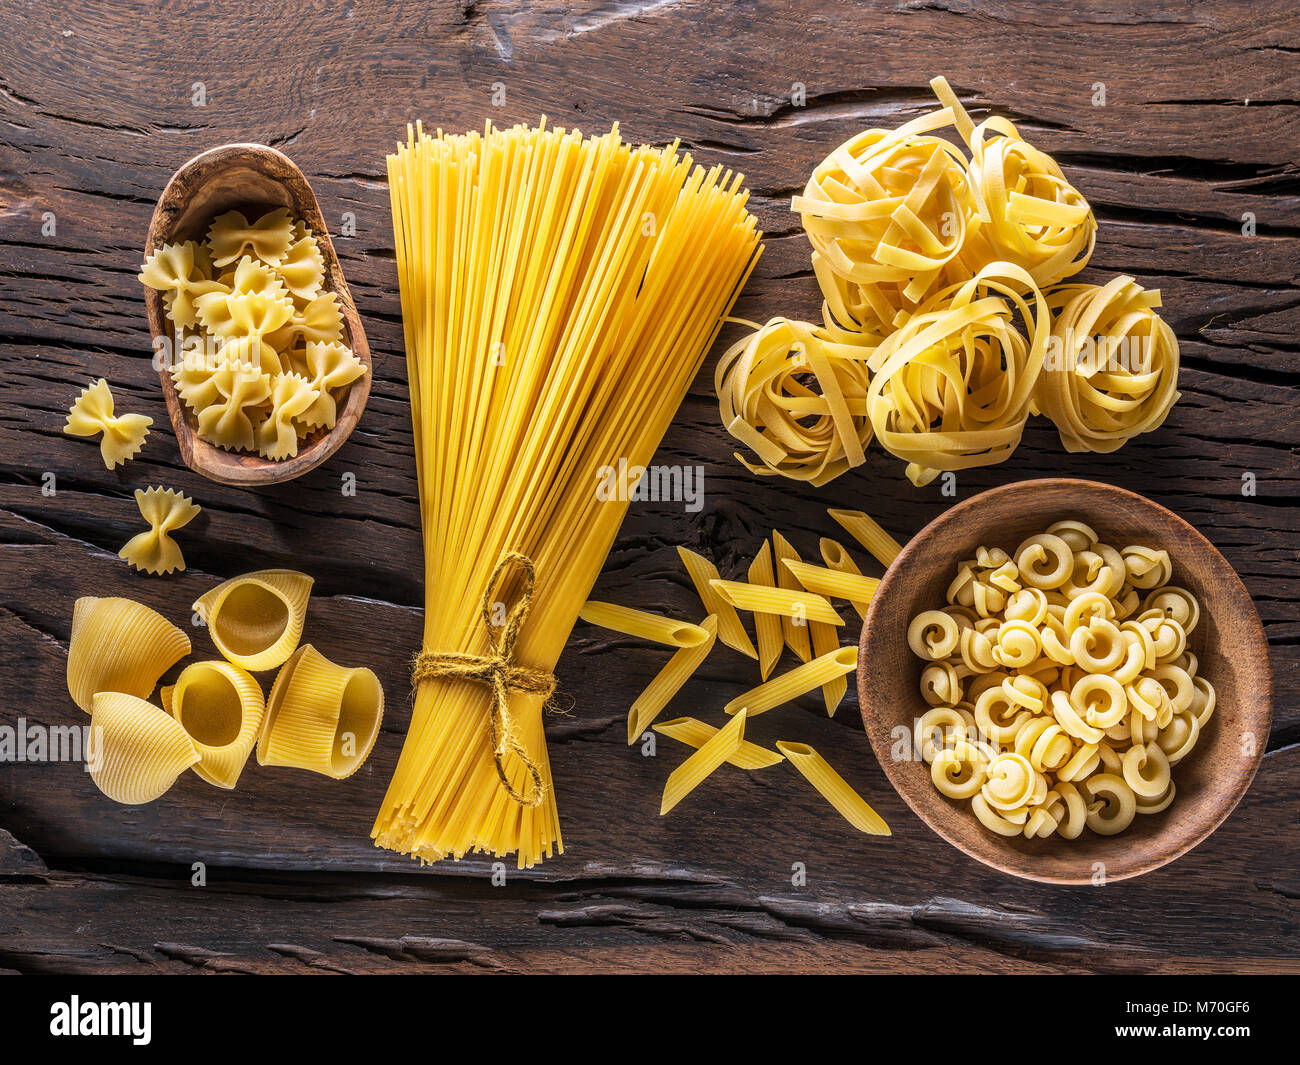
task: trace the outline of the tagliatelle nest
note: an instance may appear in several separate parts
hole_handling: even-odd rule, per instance
[[[865,403],[869,381],[865,348],[833,342],[817,326],[777,317],[732,346],[720,359],[715,371],[715,387],[724,426],[760,458],[756,464],[737,453],[736,458],[752,472],[762,475],[780,474],[820,486],[864,459],[864,449],[873,434]]]
[[[907,475],[917,485],[927,484],[938,472],[999,463],[1018,446],[1028,415],[1042,413],[1053,419],[1068,450],[1108,451],[1160,425],[1177,396],[1178,346],[1173,332],[1154,312],[1160,297],[1123,277],[1102,288],[1068,285],[1059,296],[1049,290],[1088,265],[1098,230],[1091,207],[1052,158],[1023,139],[1013,123],[995,115],[976,125],[942,77],[930,83],[943,106],[894,130],[870,129],[841,144],[815,168],[803,192],[791,200],[813,247],[811,262],[823,297],[821,326],[775,317],[725,353],[715,378],[724,425],[755,457],[736,456],[752,472],[783,475],[821,485],[863,461],[871,437],[908,462]],[[1147,341],[1146,360],[1120,366],[1084,366],[1073,357],[1088,348],[1090,331],[1097,346],[1109,351],[1126,340]],[[953,126],[971,155],[934,133]],[[1065,369],[1044,368],[1049,341]],[[1059,312],[1058,333],[1052,333],[1051,311]]]

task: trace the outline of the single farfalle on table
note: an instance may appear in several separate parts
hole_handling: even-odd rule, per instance
[[[170,534],[190,523],[202,511],[190,498],[170,489],[152,487],[146,490],[136,490],[135,498],[141,514],[149,525],[148,529],[132,538],[119,552],[119,556],[138,570],[158,575],[186,569],[182,551]]]
[[[142,448],[153,420],[147,416],[133,413],[116,414],[114,397],[106,380],[101,378],[81,391],[69,411],[63,430],[65,434],[82,437],[102,434],[100,443],[101,455],[107,468],[111,470],[134,457]]]
[[[333,428],[350,386],[367,372],[364,362],[347,346],[342,306],[336,293],[326,289],[325,258],[317,236],[282,207],[251,220],[239,210],[224,213],[211,221],[205,240],[170,244],[149,257],[140,275],[145,284],[164,291],[177,348],[169,373],[201,439],[227,450],[256,452],[276,462],[297,455],[303,443]]]

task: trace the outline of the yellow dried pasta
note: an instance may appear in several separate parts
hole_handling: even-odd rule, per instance
[[[295,421],[304,417],[322,395],[307,379],[291,373],[279,373],[272,379],[269,400],[271,410],[255,431],[256,448],[263,457],[276,460],[291,457],[298,453],[299,436]]]
[[[69,693],[76,704],[90,714],[96,692],[112,691],[145,699],[151,694],[159,679],[168,669],[191,651],[189,636],[158,613],[137,601],[116,597],[81,597],[75,603],[68,652],[66,674]]]
[[[1199,619],[1199,605],[1189,592],[1168,584],[1174,571],[1167,553],[1135,544],[1116,551],[1083,522],[1066,519],[1023,541],[1013,553],[982,547],[958,565],[958,575],[947,590],[948,606],[920,612],[909,625],[908,644],[927,664],[921,675],[922,696],[933,707],[915,721],[920,756],[929,764],[935,788],[951,799],[970,802],[970,809],[987,830],[1003,836],[1078,838],[1085,828],[1104,836],[1124,831],[1138,813],[1153,814],[1169,807],[1175,795],[1170,771],[1196,744],[1202,719],[1213,712],[1214,687],[1197,673],[1197,658],[1187,651],[1187,638]]]
[[[137,278],[147,287],[163,292],[167,313],[177,327],[188,330],[197,324],[197,300],[207,294],[221,291],[226,287],[212,277],[212,265],[206,248],[192,240],[162,245],[146,258]]]
[[[720,730],[695,718],[684,717],[654,724],[654,731],[668,736],[698,750]],[[743,739],[734,753],[726,759],[726,763],[745,770],[757,770],[775,765],[784,760],[781,754]]]
[[[680,648],[634,702],[628,714],[628,745],[633,744],[704,661],[712,649],[719,629],[717,616],[710,614],[699,625],[708,635],[704,642]]]
[[[863,547],[884,566],[889,567],[902,550],[901,545],[872,518],[863,511],[828,508],[827,513],[839,524]]]
[[[64,434],[81,437],[102,434],[100,443],[101,455],[106,466],[110,470],[134,457],[142,449],[153,419],[139,414],[115,414],[115,402],[107,381],[101,378],[81,391],[69,411],[63,430]]]
[[[207,242],[211,249],[212,261],[215,266],[225,266],[236,261],[247,251],[266,263],[276,266],[285,260],[293,240],[293,225],[288,208],[279,208],[263,214],[253,223],[240,211],[230,211],[214,218],[208,227]]]
[[[857,664],[857,648],[846,645],[801,665],[746,692],[727,703],[723,711],[732,716],[744,708],[753,717],[786,703],[854,670]]]
[[[787,741],[778,741],[776,747],[791,763],[850,824],[865,834],[888,836],[893,835],[887,824],[827,762],[814,748],[807,744]]]
[[[1036,394],[1036,405],[1055,423],[1066,451],[1113,452],[1134,436],[1158,429],[1179,397],[1177,387],[1180,359],[1177,337],[1155,310],[1161,303],[1159,291],[1142,289],[1130,276],[1119,276],[1103,286],[1068,285],[1051,292],[1048,301],[1055,315],[1049,355]]]
[[[181,672],[175,684],[162,690],[162,705],[184,728],[199,755],[194,771],[207,782],[224,789],[234,789],[257,739],[265,711],[263,694],[256,680],[248,673],[229,662],[217,660],[191,663]]]
[[[328,660],[309,643],[299,648],[282,667],[269,696],[257,744],[258,764],[299,768],[342,780],[356,772],[367,758],[377,738],[383,715],[383,688],[371,669],[342,667]]]
[[[192,608],[203,620],[216,647],[227,660],[244,669],[256,672],[274,668],[285,662],[297,647],[304,624],[313,578],[301,572],[284,569],[271,569],[253,572],[232,578],[211,589],[192,604]]]
[[[763,476],[782,475],[819,486],[865,461],[864,449],[873,434],[865,399],[870,376],[865,362],[870,350],[857,345],[837,343],[815,325],[776,317],[762,326],[747,322],[753,330],[723,353],[715,368],[715,388],[724,427],[759,458],[756,464],[737,452],[736,457],[749,471]],[[805,381],[811,375],[818,389],[814,390]]]
[[[696,647],[710,639],[710,633],[701,626],[624,606],[589,599],[580,610],[579,617],[590,624],[631,636],[679,648]]]
[[[819,542],[819,548],[823,561],[829,569],[853,577],[860,577],[864,576],[854,560],[843,546],[833,539],[822,537]],[[861,618],[865,619],[870,601],[865,599],[850,601]]]
[[[843,620],[824,597],[806,591],[764,586],[743,582],[718,579],[710,581],[710,586],[729,604],[739,609],[753,612],[757,615],[768,614],[789,620],[818,621],[833,625],[843,624]],[[806,629],[803,625],[791,627],[803,632],[806,640]],[[801,657],[808,658],[806,650]]]
[[[784,558],[781,563],[807,591],[815,593],[829,599],[838,598],[864,604],[869,603],[880,585],[880,579]]]
[[[202,510],[192,499],[170,489],[151,487],[146,490],[136,489],[134,496],[141,514],[149,525],[148,529],[129,540],[119,552],[119,557],[125,560],[135,569],[154,574],[165,574],[186,568],[181,550],[170,534],[190,523]]]
[[[715,770],[738,752],[744,740],[746,712],[741,708],[728,723],[702,744],[699,748],[671,773],[665,784],[661,805],[660,816],[666,815]]]
[[[781,620],[779,616],[763,612],[755,612],[754,617],[761,680],[767,679],[780,656],[783,644]],[[776,583],[771,558],[771,546],[765,539],[762,547],[748,568],[747,575],[749,586],[759,588],[775,588]]]
[[[714,564],[703,556],[679,545],[678,553],[706,611],[717,618],[718,636],[727,645],[751,658],[758,659],[758,654],[735,608],[724,600],[712,587],[710,581],[720,579],[720,573]]]
[[[185,730],[178,721],[161,708],[133,695],[110,691],[95,694],[91,711],[92,742],[97,746],[90,770],[91,779],[107,797],[119,803],[137,805],[153,801],[165,793],[184,770],[199,763],[200,756]]]

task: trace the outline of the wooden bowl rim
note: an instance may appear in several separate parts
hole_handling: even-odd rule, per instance
[[[276,148],[253,142],[234,142],[210,148],[192,157],[174,172],[155,205],[146,237],[145,258],[172,238],[175,221],[184,211],[183,186],[196,172],[238,162],[248,163],[268,178],[283,184],[295,214],[309,225],[322,250],[326,264],[324,288],[337,294],[350,347],[368,371],[349,386],[334,427],[301,448],[296,456],[280,461],[270,460],[251,452],[230,452],[199,438],[165,364],[158,371],[166,406],[182,458],[189,468],[218,483],[242,487],[283,483],[311,471],[329,459],[341,448],[357,425],[368,401],[373,375],[373,365],[369,345],[326,224],[310,182],[293,160]],[[170,337],[161,293],[144,285],[147,316],[154,344]],[[286,178],[294,180],[298,187],[286,186]]]
[[[1183,842],[1167,847],[1158,846],[1161,835],[1148,839],[1149,853],[1135,855],[1124,850],[1125,834],[1097,839],[1115,844],[1119,854],[1105,859],[1107,883],[1132,878],[1167,865],[1203,842],[1229,817],[1249,788],[1263,759],[1272,718],[1273,676],[1267,641],[1253,601],[1234,569],[1208,539],[1178,515],[1144,496],[1106,483],[1074,478],[1039,478],[994,487],[955,504],[913,536],[887,570],[868,609],[859,643],[858,696],[863,724],[874,753],[894,789],[927,826],[956,849],[1000,872],[1039,883],[1081,885],[1093,882],[1092,870],[1074,875],[1047,874],[1033,868],[1033,856],[1012,849],[999,837],[986,831],[974,837],[980,842],[973,846],[947,827],[957,811],[974,819],[974,815],[951,806],[927,779],[908,777],[891,756],[892,738],[886,718],[877,712],[870,682],[871,638],[889,624],[888,609],[895,578],[910,567],[913,559],[933,549],[936,539],[996,498],[1046,489],[1076,492],[1080,511],[1086,511],[1086,493],[1110,495],[1134,508],[1145,508],[1182,527],[1194,551],[1201,553],[1221,583],[1218,593],[1223,599],[1235,599],[1247,626],[1241,660],[1258,663],[1249,686],[1261,695],[1231,709],[1240,729],[1251,729],[1258,738],[1253,756],[1242,762],[1231,790]]]

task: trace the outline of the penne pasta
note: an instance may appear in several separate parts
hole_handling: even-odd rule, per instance
[[[783,644],[780,619],[775,615],[756,611],[754,617],[758,648],[761,680],[767,679],[780,656]],[[775,588],[775,579],[772,566],[770,545],[765,539],[762,547],[748,568],[748,580],[751,587]]]
[[[679,648],[696,647],[709,639],[709,633],[700,626],[666,617],[657,614],[611,603],[588,600],[579,611],[579,617],[590,624],[631,636]]]
[[[885,566],[890,566],[901,550],[901,545],[891,536],[870,516],[861,511],[829,508],[827,513],[835,520],[869,552]]]
[[[781,563],[807,591],[815,593],[827,598],[839,598],[855,603],[869,603],[879,586],[881,580],[785,558]]]
[[[654,724],[654,731],[668,736],[697,749],[701,747],[720,730],[713,726],[692,717],[685,717]],[[755,770],[775,765],[784,760],[780,754],[744,739],[733,755],[726,759],[727,763],[745,770]]]
[[[718,632],[718,617],[709,614],[699,625],[709,636],[704,642],[691,647],[680,648],[634,702],[628,714],[628,744],[632,746],[711,652]]]
[[[720,579],[720,573],[711,561],[684,547],[678,546],[678,553],[707,613],[716,616],[718,637],[728,646],[751,658],[758,659],[758,654],[735,608],[721,597],[710,585],[710,580]]]
[[[717,732],[670,774],[664,789],[660,813],[662,817],[677,805],[706,778],[739,750],[744,738],[746,711],[742,708],[734,716],[731,721]]]
[[[788,648],[803,662],[808,662],[813,656],[806,622],[813,620],[828,620],[824,618],[815,619],[806,616],[797,623],[795,618],[782,615],[783,640]],[[786,560],[799,560],[798,554],[789,542],[777,531],[772,534],[773,557],[776,583],[779,588],[789,591],[801,591],[798,583],[785,568],[783,564]]]
[[[825,760],[816,750],[807,744],[778,740],[776,747],[835,809],[858,830],[867,834],[888,836],[893,835],[887,824]]]
[[[817,620],[834,625],[843,624],[843,620],[824,597],[806,591],[764,587],[739,581],[713,580],[711,584],[725,600],[735,607],[759,614],[772,614],[792,621],[797,618],[807,621]],[[795,625],[806,635],[807,626]]]
[[[765,712],[823,685],[834,678],[846,675],[857,667],[857,647],[847,646],[817,658],[752,689],[728,703],[724,709],[727,714],[735,714],[743,708],[747,709],[750,717]]]
[[[824,563],[828,568],[847,575],[862,576],[861,571],[846,549],[838,541],[823,537],[818,543]],[[850,600],[854,608],[864,620],[869,606],[869,600]]]

